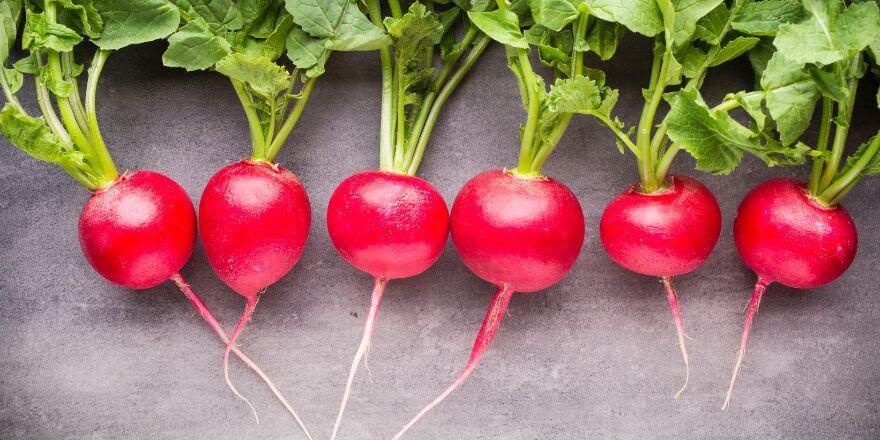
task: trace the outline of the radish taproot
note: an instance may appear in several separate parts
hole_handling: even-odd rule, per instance
[[[431,133],[445,103],[489,44],[491,39],[470,24],[456,4],[438,5],[431,11],[423,3],[413,2],[404,13],[396,1],[392,1],[385,17],[378,0],[370,0],[366,3],[368,16],[378,26],[383,24],[392,41],[392,47],[380,49],[382,77],[379,171],[366,171],[349,176],[335,189],[328,203],[327,216],[328,232],[336,249],[349,264],[373,276],[374,285],[361,339],[351,364],[330,437],[334,440],[339,432],[358,367],[369,352],[373,330],[384,291],[389,281],[418,275],[433,265],[441,255],[449,234],[449,210],[439,192],[427,181],[415,176],[425,152]],[[439,53],[444,65],[436,73],[432,64]],[[451,49],[440,41],[455,42]],[[464,29],[459,37],[455,33],[459,27]]]
[[[556,108],[557,101],[584,80],[583,51],[569,48],[571,64],[564,66],[552,64],[561,78],[548,92],[542,79],[532,69],[526,37],[520,34],[517,16],[505,2],[498,2],[498,9],[493,11],[467,11],[472,23],[491,38],[506,46],[509,64],[519,82],[527,114],[526,122],[521,133],[521,144],[517,167],[510,170],[491,170],[477,175],[465,184],[454,201],[450,218],[450,229],[453,242],[460,257],[467,267],[478,276],[497,287],[464,368],[452,383],[437,397],[423,408],[395,434],[394,439],[399,439],[419,420],[460,386],[472,373],[486,352],[499,329],[514,292],[537,292],[555,284],[567,274],[580,254],[584,238],[584,219],[582,209],[576,197],[566,186],[542,173],[542,167],[561,139],[572,118],[572,111]],[[588,26],[588,13],[578,13],[575,46],[582,45]]]
[[[0,114],[0,132],[15,146],[34,157],[60,166],[92,193],[79,215],[79,239],[83,253],[95,271],[110,282],[130,289],[148,289],[170,280],[176,284],[204,320],[224,343],[230,340],[209,309],[178,272],[191,256],[195,242],[196,226],[195,210],[185,191],[169,177],[154,171],[142,170],[119,174],[99,129],[96,102],[99,79],[106,61],[113,50],[162,38],[174,31],[180,19],[177,10],[163,1],[147,0],[120,2],[135,19],[129,21],[106,3],[97,3],[93,11],[71,3],[47,2],[41,7],[12,0],[0,7],[0,22],[13,24],[4,31],[10,40],[0,42],[0,84],[6,103]],[[43,26],[66,30],[65,39],[35,39],[33,35],[22,36],[28,56],[16,62],[14,70],[4,68],[24,10],[27,29]],[[74,61],[74,48],[85,36],[97,45],[88,73],[84,98],[80,93],[76,80],[81,68]],[[29,115],[15,95],[26,79],[24,74],[33,75],[37,98],[42,117],[36,118]],[[256,372],[280,401],[289,409],[289,405],[266,374],[250,359],[235,347],[234,352],[247,366]],[[101,26],[114,29],[106,35],[100,31]]]
[[[772,35],[760,50],[749,54],[761,86],[756,90],[730,93],[721,104],[710,109],[696,91],[680,93],[670,113],[669,136],[687,149],[716,149],[728,157],[738,149],[754,152],[770,165],[800,163],[810,157],[813,162],[809,183],[788,179],[773,179],[754,188],[740,203],[734,224],[734,240],[742,259],[757,275],[757,281],[747,308],[743,332],[723,407],[729,407],[734,387],[743,362],[747,341],[764,292],[772,282],[803,289],[819,287],[832,281],[844,273],[854,259],[858,240],[854,223],[840,202],[865,175],[880,174],[880,131],[843,161],[858,85],[866,70],[869,52],[876,63],[877,49],[868,46],[880,38],[880,10],[875,2],[858,2],[848,5],[840,0],[794,3],[785,9],[796,12],[788,15],[789,24],[770,23],[772,28],[756,31],[760,35]],[[819,135],[813,148],[798,140],[810,125],[818,101],[823,109],[819,118]],[[828,29],[839,43],[825,50],[803,50],[804,45],[824,40],[822,32]],[[728,113],[740,106],[753,120],[748,127],[735,122]],[[741,24],[744,29],[754,29],[749,23]]]

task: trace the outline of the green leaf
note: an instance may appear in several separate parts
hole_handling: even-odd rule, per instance
[[[242,28],[244,21],[243,15],[237,6],[230,0],[171,0],[184,14],[190,20],[199,17],[204,20],[210,29],[215,32],[223,29],[231,31],[237,30]],[[240,3],[253,3],[244,1]]]
[[[48,23],[44,13],[35,13],[28,11],[24,27],[22,33],[22,46],[29,50],[34,50],[47,49],[62,52],[68,52],[72,50],[74,46],[82,40],[81,36],[72,29],[59,23]]]
[[[405,95],[400,97],[405,105],[417,105],[421,103],[421,92],[429,88],[434,74],[433,66],[424,64],[424,50],[438,43],[442,35],[443,27],[436,15],[430,12],[421,3],[413,3],[408,12],[398,19],[387,17],[383,23],[394,42],[395,63],[398,67],[399,87]]]
[[[765,93],[765,100],[768,111],[775,122],[782,143],[787,145],[795,141],[809,126],[815,105],[820,95],[818,88],[810,75],[802,69],[800,65],[778,52],[770,60],[761,79],[761,85]]]
[[[1,66],[0,67],[0,75],[4,75],[5,78],[10,90],[13,94],[17,93],[23,85],[23,74],[19,71],[15,69],[11,69]]]
[[[286,47],[289,34],[295,27],[291,16],[283,13],[283,16],[277,23],[274,29],[262,43],[261,54],[266,57],[274,61],[278,60],[284,52]]]
[[[766,126],[768,115],[763,105],[764,101],[764,96],[760,94],[751,94],[744,92],[740,92],[735,95],[735,97],[740,103],[742,107],[751,117],[760,131],[764,130]]]
[[[596,117],[601,124],[614,124],[616,128],[623,129],[623,123],[611,115],[619,96],[619,92],[607,86],[605,82],[605,75],[601,70],[585,69],[585,75],[567,79],[557,79],[547,96],[548,110],[553,112],[586,114]],[[623,152],[625,147],[621,144],[617,146]]]
[[[295,66],[301,69],[308,69],[317,65],[321,59],[325,51],[324,40],[312,37],[297,27],[293,27],[288,35],[286,45],[288,58],[293,62]],[[320,72],[323,73],[323,68]]]
[[[775,36],[781,24],[799,22],[806,16],[800,0],[764,0],[762,1],[748,1],[743,4],[734,15],[731,24],[733,29],[747,34],[761,36]]]
[[[775,54],[776,50],[769,38],[762,38],[760,42],[748,52],[748,59],[758,79],[762,76],[771,57]]]
[[[770,141],[762,144],[760,135],[738,123],[725,112],[708,108],[697,90],[692,89],[684,89],[678,92],[666,120],[669,137],[697,160],[697,169],[716,174],[730,174],[740,162],[743,152],[748,152],[762,159],[768,166],[796,164],[803,163],[810,151],[802,143],[788,149]]]
[[[583,0],[594,15],[602,20],[619,23],[631,30],[646,36],[652,37],[663,31],[664,27],[663,20],[656,0]]]
[[[60,163],[68,159],[67,147],[61,140],[50,131],[43,118],[33,118],[25,114],[14,105],[7,103],[0,112],[0,133],[5,137],[16,147],[37,159],[53,163]]]
[[[528,0],[532,16],[536,23],[546,27],[555,31],[559,31],[578,17],[578,11],[574,4],[569,0]]]
[[[715,8],[698,21],[696,27],[695,36],[699,39],[713,46],[719,44],[726,30],[731,14],[725,3],[722,2]]]
[[[103,28],[103,21],[96,8],[93,0],[55,0],[58,5],[61,8],[58,12],[58,21],[64,24],[76,29],[83,34],[91,38],[95,38],[99,36]]]
[[[803,0],[804,6],[811,18],[796,24],[781,25],[773,44],[792,61],[801,65],[811,63],[826,65],[843,60],[853,53],[861,51],[880,34],[880,13],[876,2],[872,1],[855,3],[844,10],[842,0]]]
[[[9,51],[15,43],[20,19],[22,11],[22,0],[9,0],[0,2],[0,65],[4,65],[9,55]]]
[[[810,66],[807,71],[815,83],[822,95],[826,96],[840,103],[846,101],[849,95],[849,90],[846,76],[836,63],[831,70],[824,68],[819,68],[815,66]]]
[[[587,34],[586,40],[589,50],[599,56],[601,60],[608,60],[613,56],[616,51],[619,42],[623,35],[624,27],[618,24],[596,19]]]
[[[165,0],[100,0],[95,5],[104,23],[104,29],[100,36],[92,41],[102,49],[111,50],[164,38],[170,35],[176,31],[180,22],[180,13],[178,9],[170,4]]]
[[[738,57],[750,50],[761,40],[756,37],[744,37],[740,36],[735,38],[724,45],[712,58],[709,63],[709,67],[714,67]]]
[[[293,80],[287,70],[265,57],[251,57],[243,54],[233,53],[216,63],[216,70],[223,75],[246,84],[255,93],[265,98],[273,98],[291,86]]]
[[[236,5],[241,14],[243,23],[242,28],[248,36],[259,38],[267,38],[275,30],[279,14],[282,10],[279,6],[284,2],[281,0],[239,0]]]
[[[691,40],[696,31],[699,20],[714,10],[724,1],[722,0],[674,0],[672,2],[675,8],[673,34],[675,46],[680,46]]]
[[[708,54],[695,45],[688,45],[680,52],[675,55],[679,59],[682,66],[682,74],[687,78],[693,78],[699,74],[699,73],[708,62]]]
[[[327,47],[332,50],[343,51],[365,51],[376,50],[389,45],[391,40],[381,29],[366,18],[355,5],[351,5],[345,12],[335,34],[328,42]]]
[[[213,34],[203,19],[197,18],[189,22],[168,38],[168,47],[163,55],[163,65],[170,67],[182,67],[188,71],[209,69],[231,52],[230,44],[224,39]]]
[[[520,29],[519,21],[517,15],[509,9],[500,9],[490,12],[468,12],[468,15],[474,25],[494,40],[502,44],[516,48],[527,49],[528,43]]]
[[[294,22],[305,32],[313,37],[327,40],[326,46],[333,50],[372,50],[387,46],[390,41],[380,28],[374,24],[361,12],[356,3],[350,0],[285,0],[286,10],[293,16]]]

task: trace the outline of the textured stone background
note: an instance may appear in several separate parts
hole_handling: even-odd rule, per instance
[[[597,223],[605,203],[638,178],[633,159],[618,153],[609,132],[586,117],[576,117],[545,172],[567,184],[581,199],[588,227],[582,258],[565,280],[541,293],[515,296],[504,325],[481,366],[463,387],[410,432],[413,439],[584,439],[880,438],[880,338],[878,292],[880,181],[867,179],[845,202],[862,234],[858,258],[847,273],[831,285],[805,292],[773,285],[763,304],[731,411],[720,411],[754,275],[739,261],[729,231],[736,206],[751,187],[774,175],[804,175],[805,169],[766,169],[751,157],[730,177],[712,177],[692,170],[693,161],[681,154],[675,169],[697,176],[717,194],[725,219],[721,241],[703,269],[677,280],[693,364],[691,387],[681,400],[672,398],[683,377],[671,318],[658,280],[619,269],[604,254],[597,237]],[[251,373],[233,361],[232,377],[261,413],[262,424],[255,424],[246,406],[232,396],[222,380],[220,344],[170,282],[139,293],[111,285],[95,274],[80,253],[76,232],[77,214],[89,195],[58,169],[28,157],[0,141],[0,238],[2,307],[0,313],[0,437],[6,439],[107,438],[182,439],[299,438],[292,422]],[[347,175],[378,166],[379,57],[369,54],[335,54],[279,161],[302,177],[312,199],[314,215],[309,244],[298,267],[266,293],[240,342],[286,392],[318,438],[327,436],[368,303],[372,279],[343,263],[325,233],[325,208],[331,190]],[[117,52],[108,62],[98,99],[102,128],[120,169],[154,168],[177,180],[197,203],[202,186],[218,168],[248,154],[247,126],[230,85],[218,75],[161,68],[161,44]],[[341,438],[386,438],[453,379],[465,360],[494,288],[470,273],[458,260],[451,244],[436,265],[418,278],[391,283],[382,307],[370,359],[373,383],[358,377]],[[513,75],[506,68],[502,48],[492,47],[446,107],[421,170],[451,204],[457,190],[477,172],[514,164],[518,147],[517,126],[523,115]],[[635,123],[641,106],[640,87],[647,81],[649,48],[645,40],[629,37],[607,70],[612,84],[621,88],[620,116]],[[183,273],[226,325],[233,326],[245,302],[215,278],[199,246]],[[752,78],[745,61],[712,73],[704,90],[714,103],[727,91],[750,86]],[[863,86],[850,143],[862,143],[877,128],[880,115],[873,103],[874,84]],[[21,98],[33,104],[30,87]]]

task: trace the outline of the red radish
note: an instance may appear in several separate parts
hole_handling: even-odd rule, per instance
[[[137,171],[124,174],[108,185],[95,191],[81,211],[79,222],[79,236],[82,249],[89,262],[96,271],[111,282],[132,289],[147,289],[162,283],[178,272],[191,256],[195,239],[196,226],[193,206],[184,190],[170,178],[152,171]]]
[[[685,335],[679,312],[673,277],[691,272],[701,266],[711,253],[719,237],[721,225],[721,212],[716,200],[708,189],[696,180],[683,176],[669,175],[667,187],[652,193],[642,193],[640,184],[633,185],[610,203],[604,211],[600,226],[600,238],[607,253],[616,263],[636,273],[660,277],[666,289],[667,298],[678,334],[678,340],[685,366],[685,381],[675,397],[680,396],[687,386],[689,377],[689,364],[685,341]]]
[[[773,179],[756,187],[744,198],[739,207],[734,225],[734,237],[738,251],[746,265],[756,273],[758,278],[748,309],[740,346],[724,405],[725,410],[729,405],[733,390],[743,359],[751,325],[765,290],[771,283],[776,282],[790,287],[803,289],[819,287],[832,281],[845,272],[855,258],[858,240],[856,228],[848,212],[840,205],[829,207],[820,203],[810,195],[805,184],[794,179]]]
[[[279,165],[261,161],[246,159],[222,168],[209,180],[199,204],[201,238],[210,264],[225,284],[244,297],[247,302],[243,313],[227,345],[224,355],[224,376],[229,387],[241,399],[250,404],[235,388],[228,376],[228,358],[237,338],[252,314],[259,299],[259,294],[290,271],[298,261],[306,244],[310,222],[310,204],[304,188],[296,176]]]
[[[329,201],[327,212],[328,232],[335,247],[349,264],[373,276],[375,280],[370,306],[361,340],[352,363],[331,438],[337,435],[359,364],[369,350],[372,333],[384,289],[389,280],[411,277],[420,274],[434,264],[441,254],[447,241],[449,218],[448,209],[439,192],[424,179],[408,175],[379,171],[369,171],[356,174],[344,180],[334,191]]]
[[[429,268],[440,257],[448,236],[448,209],[440,194],[426,181],[415,177],[434,127],[444,105],[490,42],[490,38],[469,23],[469,19],[452,3],[436,11],[418,2],[412,2],[405,12],[393,2],[384,14],[379,1],[367,2],[366,7],[371,23],[386,30],[392,45],[379,48],[382,78],[379,148],[379,171],[359,173],[348,178],[335,190],[328,206],[328,230],[334,245],[347,262],[375,278],[371,302],[360,343],[352,362],[330,438],[334,440],[339,430],[358,366],[369,351],[372,332],[384,288],[389,280],[415,276]],[[441,42],[454,35],[457,44],[450,50],[440,50]],[[411,23],[420,23],[416,30]],[[454,30],[464,28],[460,35]]]
[[[534,292],[551,286],[563,278],[577,260],[584,238],[584,219],[580,204],[574,194],[565,185],[546,177],[524,177],[508,171],[493,170],[478,175],[465,184],[454,202],[450,219],[450,227],[454,244],[465,265],[481,278],[498,286],[464,369],[449,387],[421,411],[393,437],[398,439],[423,416],[456,389],[472,372],[490,345],[499,327],[514,292]]]

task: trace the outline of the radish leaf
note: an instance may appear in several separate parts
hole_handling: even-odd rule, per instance
[[[119,49],[131,45],[143,43],[167,37],[177,29],[180,21],[180,13],[178,9],[171,5],[165,0],[100,0],[94,4],[104,23],[104,27],[100,36],[92,41],[102,49],[107,50]]]
[[[468,15],[474,25],[494,40],[502,44],[513,47],[523,49],[527,49],[529,46],[528,42],[520,29],[519,19],[515,13],[508,9],[500,9],[490,12],[477,12],[469,11]]]
[[[163,63],[170,67],[181,67],[189,71],[206,69],[211,67],[230,53],[231,47],[228,41],[211,33],[206,22],[200,18],[194,18],[167,39],[169,44],[163,56]]]
[[[765,1],[746,2],[734,16],[731,25],[735,30],[748,34],[758,36],[775,36],[781,24],[800,22],[804,17],[805,13],[800,0],[763,0]]]

